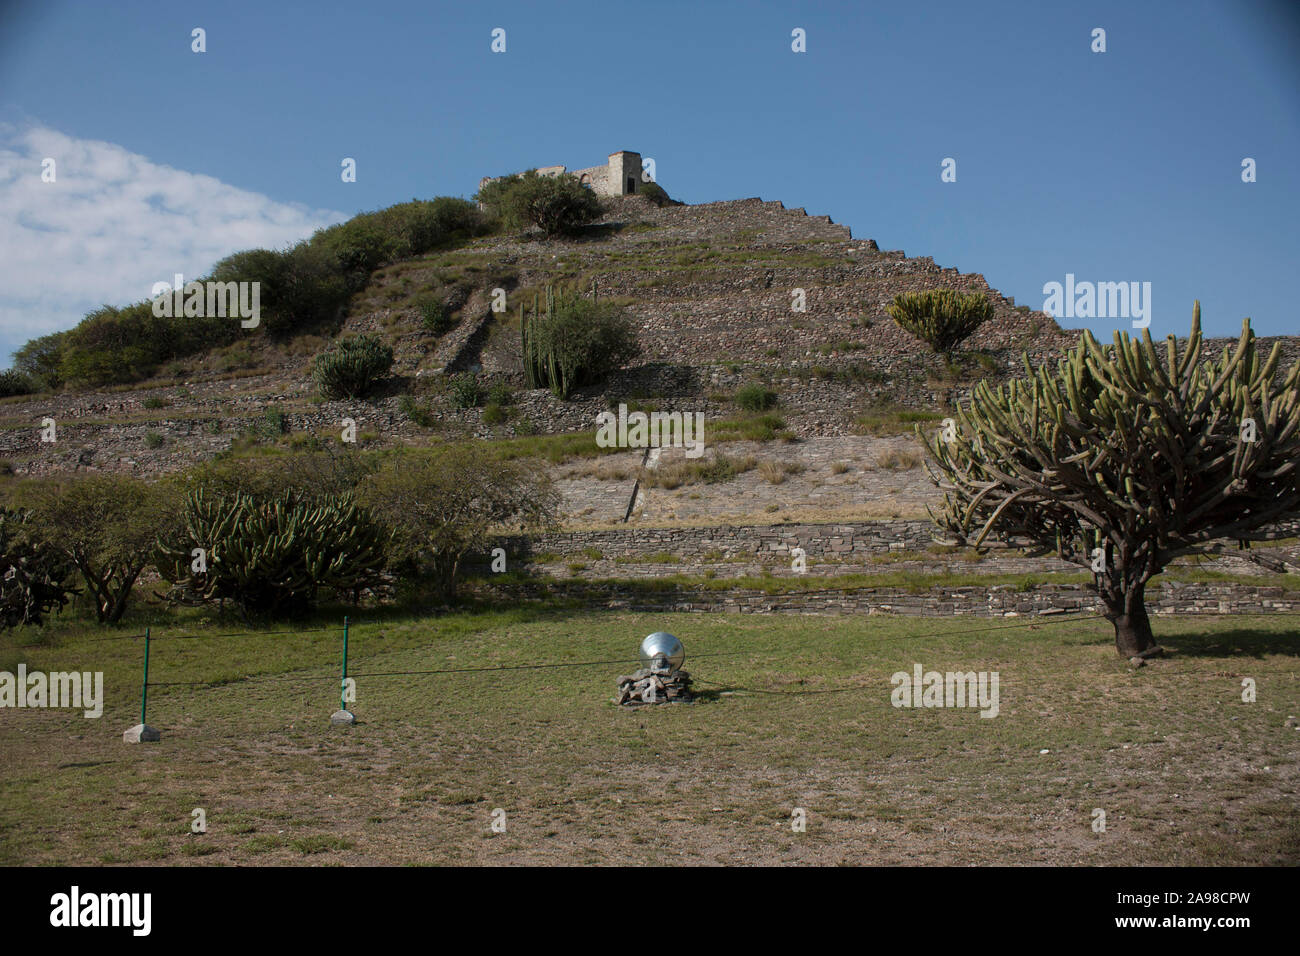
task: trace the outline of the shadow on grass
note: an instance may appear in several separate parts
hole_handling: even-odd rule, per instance
[[[1244,656],[1259,658],[1269,655],[1300,657],[1300,622],[1297,622],[1297,631],[1287,635],[1272,631],[1240,629],[1208,634],[1191,633],[1163,635],[1156,633],[1157,641],[1173,655],[1179,657],[1194,657],[1221,658],[1229,656]]]
[[[740,685],[720,686],[703,689],[693,687],[692,692],[696,701],[719,702],[725,695],[748,694],[767,696],[807,696],[837,694],[857,691],[860,692],[867,688],[857,686],[834,688],[784,691],[746,687]]]

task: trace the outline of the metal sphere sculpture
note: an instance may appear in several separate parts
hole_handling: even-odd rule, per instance
[[[653,668],[662,661],[672,671],[679,670],[684,662],[684,646],[674,635],[661,631],[650,634],[642,641],[639,651],[641,662],[646,668]]]

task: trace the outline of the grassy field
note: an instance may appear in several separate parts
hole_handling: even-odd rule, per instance
[[[1040,622],[845,616],[660,615],[490,610],[361,625],[352,631],[351,663],[358,681],[355,728],[332,728],[341,644],[339,632],[219,637],[225,626],[190,627],[199,639],[177,640],[177,626],[154,629],[149,722],[164,733],[160,744],[127,746],[120,733],[138,720],[141,643],[120,631],[54,626],[34,645],[30,632],[0,636],[0,670],[103,670],[107,703],[102,719],[87,720],[77,711],[0,709],[0,864],[505,864],[1300,864],[1300,732],[1285,725],[1300,709],[1296,617],[1158,619],[1156,628],[1171,657],[1136,670],[1115,655],[1109,627],[1096,619]],[[696,703],[627,710],[613,706],[614,679],[633,662],[538,669],[535,664],[627,660],[642,635],[658,628],[682,636],[701,697]],[[895,709],[889,676],[916,663],[928,670],[998,671],[1001,713],[987,720],[974,709]],[[207,833],[190,833],[192,809],[206,810]],[[1258,701],[1240,700],[1245,676],[1257,681]],[[806,811],[806,833],[790,827],[795,807]],[[1106,832],[1092,831],[1094,807],[1106,812]],[[505,833],[489,829],[496,809],[505,811]]]

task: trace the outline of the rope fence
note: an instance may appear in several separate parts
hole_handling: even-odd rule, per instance
[[[346,705],[355,701],[355,695],[349,700],[349,690],[355,691],[355,682],[359,679],[477,674],[529,670],[566,669],[639,663],[639,657],[626,657],[592,660],[389,671],[349,672],[349,637],[357,627],[403,626],[384,621],[353,622],[345,616],[340,627],[322,627],[299,630],[233,632],[209,635],[199,634],[178,634],[156,637],[148,626],[142,634],[128,634],[90,640],[86,642],[144,638],[143,672],[141,684],[140,724],[125,732],[124,738],[130,742],[160,739],[158,732],[147,724],[148,688],[203,687],[279,682],[318,683],[340,680],[339,710],[331,715],[331,723],[352,725],[356,719]],[[341,635],[342,648],[341,677],[327,676],[266,675],[194,681],[151,681],[149,675],[151,645],[157,641],[209,639],[220,640],[241,637],[276,638],[329,633]],[[1101,620],[1096,611],[1083,609],[1007,624],[943,631],[944,637],[1041,627],[1084,619]],[[691,655],[693,660],[744,657],[754,655],[755,651],[723,651]],[[1268,612],[1267,617],[1300,617],[1300,612]]]

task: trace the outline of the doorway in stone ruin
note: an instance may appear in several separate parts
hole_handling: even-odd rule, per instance
[[[636,190],[636,184],[635,177],[628,177],[627,184],[627,194],[634,194]]]

